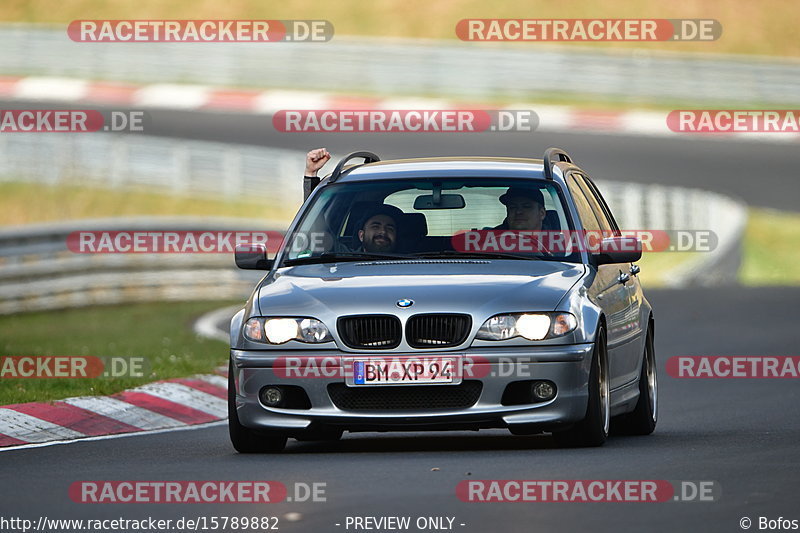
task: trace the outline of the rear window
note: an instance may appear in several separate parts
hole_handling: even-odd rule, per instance
[[[407,213],[418,212],[425,215],[429,236],[451,236],[462,230],[490,228],[502,224],[506,217],[506,207],[499,201],[499,197],[505,193],[509,187],[500,185],[464,187],[456,192],[464,198],[465,208],[457,209],[425,210],[415,210],[413,207],[415,199],[424,192],[416,188],[391,194],[384,199],[384,203],[392,205]],[[559,207],[560,202],[554,186],[547,186],[543,184],[534,187],[541,191],[545,204],[545,208],[558,214],[561,227],[566,227],[566,219],[563,211]]]

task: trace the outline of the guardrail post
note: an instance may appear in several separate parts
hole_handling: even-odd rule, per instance
[[[188,147],[183,144],[176,144],[172,150],[172,154],[173,171],[170,177],[171,187],[174,192],[183,194],[190,190],[190,182],[191,178],[190,171],[190,155]]]
[[[224,150],[223,155],[223,178],[222,189],[227,198],[234,198],[244,194],[244,182],[242,174],[242,154],[240,150],[229,148]]]
[[[116,136],[112,139],[111,150],[109,179],[106,183],[112,188],[119,188],[124,182],[126,177],[125,172],[129,165],[128,155],[129,156],[127,141],[124,137]]]

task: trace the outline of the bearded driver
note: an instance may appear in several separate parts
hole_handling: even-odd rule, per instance
[[[391,205],[379,204],[366,212],[360,229],[357,234],[361,250],[372,253],[385,253],[394,251],[397,243],[397,224],[404,214],[401,210]]]

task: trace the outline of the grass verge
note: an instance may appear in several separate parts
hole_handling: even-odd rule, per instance
[[[698,253],[694,252],[654,252],[644,254],[641,260],[637,263],[641,269],[639,276],[644,288],[657,288],[669,286],[670,279],[669,278],[671,272],[687,262],[697,258]]]
[[[779,285],[800,285],[800,213],[789,213],[765,209],[751,209],[749,213],[749,221],[746,229],[743,250],[743,260],[740,272],[740,280],[742,284],[750,286]]]
[[[235,200],[220,200],[212,198],[201,198],[153,193],[135,189],[116,190],[70,185],[48,185],[16,182],[2,182],[0,186],[0,227],[4,226],[94,218],[138,216],[203,216],[238,217],[271,220],[291,220],[300,204],[289,206],[270,203],[259,196],[259,201]]]
[[[48,379],[12,378],[0,377],[0,405],[36,401],[41,402],[86,395],[107,395],[154,381],[210,372],[227,361],[228,349],[226,343],[196,336],[190,327],[193,321],[204,313],[234,303],[221,301],[206,302],[150,303],[96,307],[13,315],[0,317],[1,355],[54,356],[72,355],[110,357],[145,357],[148,371],[143,378]]]

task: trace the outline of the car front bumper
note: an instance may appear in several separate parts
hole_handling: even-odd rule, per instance
[[[522,432],[546,431],[566,426],[582,419],[587,411],[588,384],[593,344],[579,344],[494,350],[472,349],[458,352],[369,354],[346,353],[337,350],[292,352],[231,350],[236,409],[240,423],[249,428],[282,432],[292,436],[328,429],[340,429],[352,431],[479,429],[504,427]],[[433,356],[462,355],[473,361],[472,374],[463,376],[465,380],[479,381],[481,385],[478,400],[470,406],[454,408],[352,409],[336,407],[329,391],[329,384],[344,384],[343,371],[349,357],[379,354],[383,357],[428,355]],[[557,385],[556,397],[548,401],[503,406],[502,399],[507,386],[514,381],[549,380]],[[305,391],[311,404],[310,409],[290,409],[264,406],[259,397],[260,390],[267,385],[299,386]],[[324,358],[329,362],[324,371],[302,376],[289,376],[280,369],[280,358],[286,356]],[[389,385],[395,394],[408,385]],[[428,385],[424,387],[452,387],[448,385]]]

